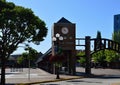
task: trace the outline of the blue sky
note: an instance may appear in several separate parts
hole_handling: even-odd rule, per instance
[[[120,0],[6,0],[14,3],[17,5],[32,9],[35,15],[40,16],[38,17],[44,21],[45,21],[46,25],[48,28],[48,34],[44,41],[39,45],[38,46],[36,45],[31,44],[31,46],[39,52],[41,51],[43,53],[47,51],[51,46],[51,30],[53,23],[57,22],[62,17],[64,17],[73,23],[76,23],[76,37],[79,38],[83,38],[86,36],[91,36],[92,38],[96,37],[97,31],[100,31],[102,36],[102,37],[111,39],[112,38],[113,28],[113,16],[117,14],[120,14]],[[14,54],[18,54],[23,52],[24,50],[21,48],[14,52]]]

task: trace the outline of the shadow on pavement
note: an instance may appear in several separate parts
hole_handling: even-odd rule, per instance
[[[70,80],[66,82],[79,82],[77,83],[81,82],[92,83],[94,83],[90,81],[78,80]],[[96,83],[103,83],[101,82],[93,82]]]
[[[115,79],[120,78],[120,75],[93,75],[92,79],[93,78],[97,78],[104,79]]]
[[[111,75],[107,74],[109,75],[105,74],[100,75],[94,74],[92,74],[88,76],[84,73],[86,72],[76,72],[76,76],[82,76],[90,78],[95,78],[108,79],[115,79],[120,78],[120,73],[119,75],[115,75],[109,74]]]
[[[86,75],[85,72],[76,72],[76,76],[85,76]]]
[[[42,85],[61,85],[59,84],[39,84]]]

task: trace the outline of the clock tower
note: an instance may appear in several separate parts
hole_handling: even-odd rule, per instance
[[[75,34],[76,28],[75,30],[75,25],[76,24],[72,23],[63,17],[58,21],[58,22],[53,24],[52,33],[52,39],[53,39],[53,37],[57,35],[55,34],[60,34],[60,37],[61,35],[63,39],[62,40],[61,42],[59,39],[58,43],[59,41],[59,47],[61,47],[64,55],[66,59],[66,62],[63,63],[63,66],[67,68],[67,70],[69,73],[70,74],[75,74],[75,65],[76,61],[75,46],[75,41],[76,35],[75,37],[76,32]],[[54,49],[55,45],[53,41],[53,40],[52,41],[52,50],[53,56],[55,54],[55,50]]]

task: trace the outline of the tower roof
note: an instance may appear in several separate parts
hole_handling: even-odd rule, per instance
[[[56,23],[72,23],[63,17]]]

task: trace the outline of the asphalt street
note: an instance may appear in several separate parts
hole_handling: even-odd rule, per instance
[[[114,78],[105,78],[107,79],[103,78],[84,78],[82,79],[77,79],[64,81],[56,82],[47,83],[35,84],[38,85],[120,85],[120,83],[118,84],[115,83],[120,82],[120,77],[119,79],[117,78],[112,79]]]

